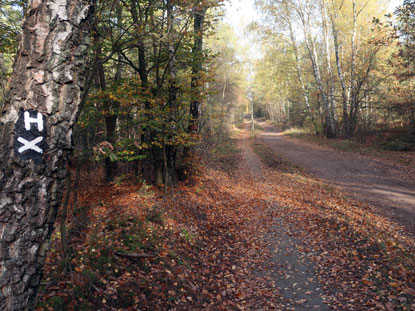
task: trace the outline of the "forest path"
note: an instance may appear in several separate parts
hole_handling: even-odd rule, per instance
[[[259,125],[265,130],[257,136],[276,152],[325,181],[340,187],[354,198],[374,205],[380,214],[396,222],[415,234],[415,183],[404,179],[404,168],[397,165],[392,165],[360,155],[338,151],[328,147],[310,144],[284,137],[277,129],[262,121]]]
[[[302,229],[301,229],[289,220],[291,213],[289,208],[282,205],[275,196],[274,179],[268,173],[269,169],[261,161],[260,157],[252,150],[249,129],[249,124],[245,124],[244,131],[239,133],[238,145],[242,154],[242,164],[243,172],[239,173],[245,178],[244,182],[255,191],[264,195],[264,197],[268,197],[266,204],[268,208],[267,212],[270,216],[270,224],[264,236],[269,253],[267,265],[272,268],[256,272],[259,276],[269,280],[278,287],[282,299],[280,307],[286,310],[321,310],[323,311],[331,309],[324,303],[325,299],[323,291],[323,287],[316,272],[315,264],[310,259],[311,253],[307,254],[301,251],[302,241],[297,236]]]

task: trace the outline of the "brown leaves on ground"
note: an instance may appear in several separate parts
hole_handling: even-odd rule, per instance
[[[324,284],[324,301],[334,309],[347,310],[410,310],[415,308],[415,268],[413,240],[382,218],[375,215],[369,206],[344,198],[342,193],[305,174],[268,150],[266,146],[256,146],[256,151],[262,157],[279,159],[271,168],[253,167],[234,150],[220,152],[204,166],[198,166],[198,173],[188,182],[164,195],[158,189],[145,185],[115,185],[81,189],[80,210],[74,211],[69,219],[71,258],[65,262],[60,251],[59,232],[54,233],[51,252],[48,257],[38,310],[289,310],[269,273],[262,273],[269,268],[269,240],[265,239],[276,219],[284,217],[293,229],[290,233],[300,241],[297,248],[307,259],[316,263],[321,284]],[[155,258],[130,258],[121,254],[148,254]],[[283,208],[270,213],[270,205],[276,202]]]
[[[125,185],[103,186],[97,189],[84,189],[79,206],[89,206],[87,213],[82,219],[88,222],[70,241],[73,251],[70,263],[65,263],[60,255],[59,231],[54,234],[52,251],[49,255],[45,281],[46,287],[42,289],[42,301],[38,310],[59,309],[61,305],[70,310],[78,310],[83,308],[87,310],[210,310],[249,309],[256,305],[258,297],[272,296],[272,290],[263,285],[261,280],[247,280],[255,263],[262,260],[261,243],[255,235],[260,217],[258,213],[255,194],[252,201],[240,196],[241,192],[233,187],[234,183],[229,171],[205,168],[202,175],[194,177],[192,181],[173,190],[166,196],[154,187]],[[117,252],[126,253],[136,252],[156,256],[153,258],[132,260],[127,257],[116,256]],[[78,221],[75,217],[70,220],[70,228],[75,228]],[[238,164],[238,156],[234,154],[232,164]],[[262,299],[261,303],[265,306],[273,304]]]
[[[415,310],[415,262],[413,237],[404,233],[403,229],[375,214],[374,209],[367,205],[347,198],[337,189],[326,185],[318,180],[299,171],[295,174],[279,174],[278,171],[269,171],[277,185],[274,189],[278,194],[278,200],[289,207],[289,218],[291,223],[302,230],[298,231],[297,237],[304,242],[299,246],[302,251],[309,254],[310,259],[318,263],[319,272],[326,284],[325,289],[332,308],[343,310],[389,310],[390,305],[395,310]],[[272,152],[265,144],[259,144],[254,148],[261,157],[272,157]]]

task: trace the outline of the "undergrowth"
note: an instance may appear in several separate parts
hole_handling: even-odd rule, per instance
[[[155,201],[158,190],[144,183],[140,186],[115,185],[101,189],[93,197],[100,201],[92,207],[82,209],[82,213],[74,212],[68,222],[70,230],[70,258],[63,259],[60,242],[60,231],[55,231],[52,238],[52,246],[47,261],[45,277],[40,292],[41,301],[35,309],[39,311],[92,310],[157,310],[157,306],[163,298],[164,292],[160,288],[172,286],[174,279],[170,271],[174,265],[185,266],[197,262],[195,252],[189,254],[188,248],[196,243],[186,223],[172,225],[174,222],[163,207]],[[86,189],[81,200],[85,200],[88,192],[95,189]],[[175,298],[169,301],[174,305]]]
[[[364,154],[373,154],[371,155],[381,154],[386,151],[396,151],[400,152],[411,151],[415,151],[415,136],[404,131],[380,131],[367,134],[356,133],[356,135],[351,139],[344,139],[340,138],[336,139],[327,139],[322,136],[313,134],[310,130],[306,129],[293,128],[284,131],[284,135],[289,137],[302,139],[321,144],[330,146],[337,149],[345,151],[355,151]]]
[[[415,159],[415,135],[409,133],[405,131],[397,130],[381,130],[366,134],[361,134],[357,133],[352,139],[344,139],[340,138],[334,139],[328,139],[322,136],[316,135],[306,129],[301,129],[295,128],[284,131],[284,135],[289,137],[304,140],[316,144],[328,146],[338,150],[376,157],[380,158],[400,164],[406,165],[412,172]]]
[[[234,138],[229,138],[220,145],[212,149],[206,156],[206,163],[213,168],[221,170],[231,174],[237,169],[240,161],[240,151],[237,146]]]
[[[92,186],[80,190],[80,210],[70,211],[67,225],[71,232],[69,243],[71,250],[69,259],[62,256],[59,230],[54,233],[42,283],[38,311],[119,310],[285,310],[285,307],[276,307],[280,301],[278,290],[265,279],[259,279],[252,271],[264,268],[264,256],[267,252],[263,237],[274,220],[266,214],[271,201],[285,207],[287,221],[303,229],[297,232],[299,240],[304,241],[297,247],[318,265],[325,291],[330,297],[331,306],[339,305],[341,310],[412,310],[414,298],[415,263],[412,240],[401,240],[399,231],[393,231],[387,221],[377,216],[367,205],[347,199],[335,189],[307,175],[261,143],[255,144],[254,149],[270,169],[263,172],[264,184],[250,179],[249,168],[241,168],[241,155],[234,139],[212,150],[203,166],[201,159],[193,158],[194,175],[164,195],[160,189],[144,183],[138,185],[122,184]]]

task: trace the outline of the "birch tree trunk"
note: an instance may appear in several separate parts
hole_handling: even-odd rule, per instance
[[[252,132],[255,131],[255,127],[254,112],[254,103],[252,97],[251,98],[250,102],[251,114],[251,130]]]
[[[329,28],[327,8],[325,0],[321,0],[320,4],[321,8],[322,17],[323,35],[325,47],[326,59],[326,65],[328,81],[328,96],[330,107],[329,106],[331,116],[335,124],[337,123],[337,105],[335,95],[335,84],[331,64],[331,46],[329,38]]]
[[[22,36],[15,62],[9,91],[0,124],[0,310],[8,311],[25,310],[34,308],[37,289],[41,279],[43,266],[58,207],[62,198],[66,173],[65,164],[72,147],[72,129],[77,117],[84,80],[89,38],[90,19],[93,7],[90,0],[31,0],[23,26]]]
[[[330,21],[332,32],[336,63],[337,71],[339,79],[341,86],[342,101],[343,119],[343,131],[346,135],[346,129],[348,122],[348,97],[346,89],[346,85],[344,77],[339,53],[340,45],[338,37],[338,32],[336,22],[337,13],[331,13],[330,16]]]
[[[312,123],[315,129],[317,128],[314,116],[309,100],[303,77],[298,48],[295,36],[291,19],[290,12],[288,5],[285,0],[283,3],[288,25],[290,38],[294,53],[295,57],[296,71],[298,79],[300,83],[302,96],[303,96],[307,111],[310,117]]]
[[[356,47],[357,25],[357,19],[356,2],[352,0],[353,14],[353,28],[351,46],[351,53],[350,76],[350,85],[349,94],[348,98],[350,99],[350,106],[349,115],[347,119],[347,123],[345,125],[345,136],[349,138],[353,136],[355,119],[355,110],[357,110],[356,95],[355,69],[356,57]]]
[[[306,46],[310,59],[312,65],[313,73],[318,89],[322,98],[324,111],[325,125],[325,133],[328,138],[332,138],[336,136],[336,124],[334,118],[333,113],[330,107],[329,99],[325,90],[323,84],[319,67],[319,60],[313,35],[310,29],[309,18],[308,14],[302,6],[300,6],[297,11],[299,15],[302,24],[305,40]]]

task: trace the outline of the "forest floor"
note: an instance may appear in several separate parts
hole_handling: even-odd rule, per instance
[[[70,258],[65,260],[60,249],[60,230],[55,231],[40,294],[41,300],[37,310],[290,310],[415,310],[415,241],[411,235],[388,219],[378,214],[372,206],[353,199],[337,188],[317,179],[277,153],[266,144],[256,141],[247,130],[236,130],[234,140],[214,150],[208,159],[194,159],[191,178],[165,195],[158,189],[145,184],[93,184],[85,179],[80,190],[79,208],[70,211],[67,225],[70,231]]]
[[[312,144],[298,139],[290,139],[286,137],[274,127],[264,122],[259,123],[265,131],[259,133],[258,138],[262,140],[274,150],[318,177],[330,183],[340,187],[356,199],[370,203],[377,208],[379,212],[395,221],[398,225],[402,225],[415,234],[415,176],[414,171],[415,161],[408,167],[402,164],[393,163],[387,159],[378,157],[371,157],[354,152],[343,151],[337,150],[328,146]]]

